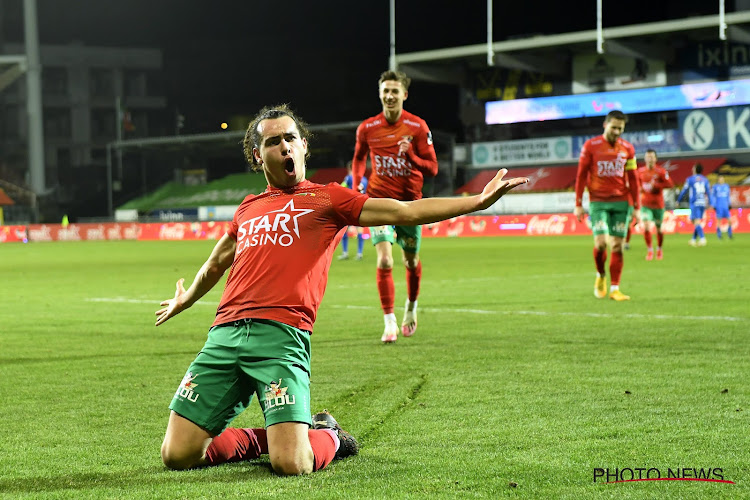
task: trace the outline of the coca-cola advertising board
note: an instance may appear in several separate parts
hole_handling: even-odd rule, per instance
[[[195,222],[191,223],[131,223],[71,224],[65,227],[59,224],[39,224],[27,226],[0,226],[0,242],[24,242],[110,240],[219,240],[229,229],[230,222]],[[581,223],[570,213],[519,215],[467,215],[423,226],[422,237],[507,236],[591,235],[591,230],[588,217]],[[689,233],[694,230],[688,215],[676,215],[671,211],[665,211],[662,231],[666,233]],[[750,232],[750,210],[739,208],[730,210],[733,231],[739,233]],[[707,210],[704,227],[711,232],[717,225],[714,210]],[[356,229],[350,228],[349,233],[351,237],[356,237]],[[638,225],[635,233],[642,233],[642,228]],[[365,228],[364,234],[369,238],[369,231]]]
[[[423,226],[422,237],[496,236],[538,236],[561,235],[592,235],[588,215],[583,222],[579,222],[572,214],[557,214],[518,215],[480,216],[463,216]],[[670,211],[666,211],[661,230],[666,233],[691,233],[694,229],[688,215],[675,215]],[[731,223],[734,232],[750,232],[750,210],[736,209],[731,211]],[[706,214],[705,226],[709,231],[716,227],[715,211],[709,209]],[[642,233],[642,225],[636,227],[636,233]]]

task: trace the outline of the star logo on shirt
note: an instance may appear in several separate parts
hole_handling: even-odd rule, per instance
[[[292,217],[294,224],[293,232],[300,238],[297,219],[302,216],[314,211],[313,209],[299,209],[295,208],[293,199],[291,200],[281,209],[268,212],[271,213],[285,213],[294,214]]]

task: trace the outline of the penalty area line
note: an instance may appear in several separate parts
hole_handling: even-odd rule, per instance
[[[544,316],[589,317],[593,318],[665,320],[672,321],[678,320],[693,321],[713,321],[744,322],[749,320],[744,317],[722,316],[671,315],[663,314],[646,314],[634,313],[620,314],[585,312],[548,311],[508,310],[503,311],[468,308],[437,308],[421,307],[420,311],[432,313],[450,313],[486,315],[507,315]],[[87,302],[141,304],[150,304],[158,307],[161,300],[121,297],[93,297],[84,299]],[[337,309],[366,310],[380,311],[380,307],[372,306],[346,305],[335,304],[322,306]],[[200,300],[193,305],[199,305],[217,307],[220,302]]]
[[[428,308],[420,307],[419,311],[429,312],[460,313],[490,315],[494,314],[503,315],[551,316],[585,317],[600,318],[619,318],[642,319],[677,320],[681,320],[694,321],[698,320],[707,321],[720,321],[739,322],[748,321],[748,318],[727,316],[691,316],[675,315],[630,313],[621,315],[606,313],[567,312],[563,311],[541,311],[511,310],[503,311],[463,308]],[[380,308],[373,306],[335,305],[331,305],[327,307],[341,309],[380,310]]]

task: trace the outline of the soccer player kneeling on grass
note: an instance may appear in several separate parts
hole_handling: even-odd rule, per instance
[[[635,221],[640,219],[640,208],[639,185],[636,170],[635,152],[632,144],[621,138],[627,119],[626,115],[618,110],[609,112],[604,123],[604,133],[585,142],[582,148],[579,160],[575,189],[575,205],[574,214],[579,221],[583,221],[584,213],[582,203],[584,186],[588,188],[590,200],[590,215],[594,241],[594,249],[593,254],[597,273],[594,286],[594,295],[599,299],[607,296],[605,267],[608,243],[611,253],[609,269],[610,273],[610,299],[618,301],[631,299],[619,290],[620,279],[623,267],[623,240],[626,234],[628,222],[628,189],[634,203],[632,216]]]
[[[160,303],[162,308],[155,312],[157,327],[192,305],[218,283],[226,270],[231,268],[214,321],[205,344],[188,369],[170,404],[171,412],[160,454],[165,465],[175,470],[246,460],[268,453],[273,470],[280,475],[306,474],[327,466],[332,460],[357,454],[359,445],[327,411],[310,416],[310,340],[318,306],[321,302],[338,233],[348,225],[365,226],[430,223],[487,208],[508,191],[529,180],[525,178],[502,179],[507,171],[502,169],[478,196],[459,198],[437,198],[406,202],[386,198],[376,199],[334,183],[322,186],[305,180],[309,133],[305,123],[285,105],[263,109],[250,123],[243,143],[246,160],[257,170],[263,171],[269,185],[265,192],[247,197],[239,206],[227,233],[219,240],[187,291],[178,279],[174,297]],[[265,427],[251,429],[227,428],[233,419],[247,408],[257,394],[265,419]]]

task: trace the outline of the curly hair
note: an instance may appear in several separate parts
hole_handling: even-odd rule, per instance
[[[312,136],[306,123],[290,108],[288,102],[274,106],[266,106],[262,108],[249,124],[243,142],[243,150],[245,158],[248,163],[254,171],[258,171],[262,170],[262,166],[257,162],[253,154],[253,148],[260,149],[261,136],[258,130],[261,121],[268,119],[276,119],[287,116],[293,119],[299,132],[301,139],[306,139],[309,145],[309,140]],[[310,155],[310,150],[309,147],[305,156],[306,160]]]

